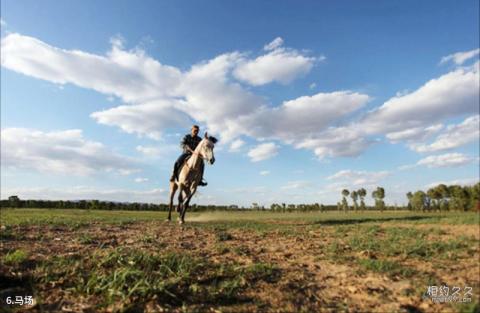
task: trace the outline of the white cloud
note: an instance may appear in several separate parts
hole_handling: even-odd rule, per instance
[[[311,83],[309,86],[310,89],[313,89],[317,86],[316,83]]]
[[[229,150],[231,152],[235,152],[239,151],[242,146],[244,146],[245,142],[244,141],[240,139],[235,139],[231,144]]]
[[[7,24],[4,19],[0,18],[0,25],[1,27],[5,27]]]
[[[480,120],[480,116],[477,115],[466,118],[462,123],[455,125],[449,125],[446,130],[435,139],[433,143],[426,145],[427,144],[417,145],[412,145],[411,148],[416,151],[421,153],[426,152],[432,152],[446,150],[455,148],[459,147],[468,143],[479,139]]]
[[[286,190],[304,189],[312,186],[312,183],[308,181],[301,180],[299,181],[290,181],[285,185],[281,187],[281,189]]]
[[[278,41],[276,40],[268,45],[270,52],[264,55],[260,56],[253,60],[243,59],[235,69],[233,75],[238,79],[255,86],[263,85],[274,81],[283,84],[287,84],[299,77],[303,76],[309,72],[317,59],[313,57],[309,57],[296,50],[281,48]]]
[[[425,140],[434,134],[438,132],[443,128],[443,124],[437,124],[427,127],[418,127],[402,130],[402,131],[387,133],[386,136],[393,144],[400,141],[423,141]]]
[[[34,38],[13,33],[4,37],[1,42],[2,56],[2,66],[21,73],[60,84],[71,83],[81,87],[92,89],[105,94],[111,94],[121,98],[125,101],[136,103],[150,99],[168,96],[175,96],[181,77],[181,72],[176,68],[164,65],[146,55],[142,50],[124,51],[118,39],[112,41],[112,48],[105,57],[76,50],[65,50],[54,47]]]
[[[327,176],[327,180],[332,180],[343,181],[342,184],[346,184],[352,186],[372,185],[376,184],[383,179],[387,177],[390,173],[387,171],[374,172],[346,170],[342,170],[328,177]]]
[[[186,114],[175,108],[173,101],[157,100],[156,101],[148,102],[137,105],[124,105],[102,111],[98,111],[91,114],[91,117],[101,124],[120,127],[124,131],[128,133],[135,133],[142,136],[146,136],[152,139],[160,140],[162,136],[162,130],[178,126],[182,126],[186,127],[190,126],[191,121]]]
[[[301,148],[310,149],[320,158],[342,156],[348,157],[358,155],[377,140],[371,136],[384,135],[393,142],[406,141],[410,144],[426,139],[437,131],[440,124],[444,119],[468,114],[478,114],[479,89],[478,66],[463,67],[431,80],[415,91],[391,98],[379,108],[366,113],[364,118],[345,125],[346,119],[359,110],[371,99],[368,95],[348,91],[336,91],[301,97],[273,106],[235,81],[235,77],[259,84],[275,81],[285,83],[308,72],[316,61],[323,57],[309,57],[296,50],[283,48],[280,38],[266,45],[270,50],[264,55],[251,59],[241,52],[226,53],[192,66],[188,71],[182,72],[177,68],[162,64],[150,57],[142,49],[125,50],[122,39],[118,37],[112,39],[112,49],[105,55],[97,55],[75,50],[58,49],[34,38],[17,34],[10,34],[2,39],[2,66],[21,73],[60,84],[70,83],[122,99],[127,104],[91,113],[91,117],[99,123],[118,127],[125,132],[160,140],[166,131],[175,127],[187,127],[193,122],[204,125],[211,134],[220,135],[222,142],[227,144],[241,136],[248,136],[260,140],[275,140]],[[239,142],[230,146],[234,151]],[[237,76],[243,72],[243,78]]]
[[[14,168],[24,168],[36,170],[45,173],[59,173],[69,175],[91,175],[101,171],[113,171],[121,174],[135,171],[136,162],[126,157],[121,156],[114,153],[108,149],[101,143],[84,139],[81,130],[70,130],[51,132],[44,132],[36,130],[21,128],[7,128],[2,130],[1,136],[2,166]]]
[[[136,147],[136,150],[140,152],[146,156],[152,157],[156,157],[160,155],[161,155],[162,150],[158,147],[150,146],[144,146],[140,145]]]
[[[266,138],[279,139],[289,143],[295,142],[320,135],[319,137],[324,138],[322,131],[331,123],[357,110],[362,107],[371,99],[366,95],[348,91],[338,91],[330,93],[318,93],[312,96],[304,96],[289,101],[285,101],[281,106],[274,108],[263,108],[259,110],[247,121],[242,124],[247,126],[249,134],[255,137]]]
[[[282,38],[280,37],[276,37],[273,41],[268,44],[264,46],[264,50],[268,51],[277,49],[278,48],[283,45],[284,42]]]
[[[398,97],[394,97],[390,99],[377,109],[368,114],[361,124],[367,133],[385,133],[398,132],[417,127],[427,127],[434,124],[443,119],[466,114],[478,114],[479,92],[480,86],[478,68],[461,68],[431,80],[414,92]]]
[[[333,127],[321,132],[313,137],[308,139],[304,139],[295,144],[295,148],[304,148],[312,150],[319,159],[323,159],[327,157],[351,157],[359,155],[376,141],[366,138],[361,129],[354,125],[353,126],[343,127]]]
[[[252,162],[256,162],[268,159],[278,154],[278,146],[274,143],[265,143],[259,145],[252,149],[248,152],[248,156],[250,157]]]
[[[104,188],[96,188],[81,186],[61,188],[54,188],[43,187],[33,188],[10,188],[1,190],[1,198],[4,199],[11,195],[17,195],[22,199],[67,200],[88,200],[95,199],[103,201],[132,202],[155,203],[166,202],[167,193],[166,190],[158,188],[149,190],[112,189]]]
[[[270,171],[266,170],[264,170],[260,172],[260,175],[265,176],[270,174]]]
[[[71,83],[121,98],[129,104],[91,113],[91,117],[99,123],[119,127],[125,132],[160,140],[165,129],[181,126],[186,128],[193,121],[204,124],[210,133],[220,134],[221,140],[226,143],[242,135],[250,136],[259,139],[265,138],[276,139],[289,143],[321,135],[321,130],[339,118],[363,106],[369,100],[368,96],[348,91],[325,93],[302,97],[284,103],[278,107],[267,106],[264,99],[252,93],[230,79],[231,71],[246,60],[244,55],[237,52],[222,54],[212,59],[195,65],[185,73],[173,67],[164,65],[148,56],[140,49],[126,51],[123,47],[123,40],[118,37],[112,39],[112,50],[105,56],[94,55],[79,51],[65,50],[53,47],[34,38],[17,34],[12,34],[2,39],[3,67],[56,83]],[[270,53],[301,59],[305,57],[293,50],[284,50],[277,47]],[[232,145],[238,148],[240,141]],[[39,55],[43,58],[33,57]]]
[[[134,182],[139,183],[148,182],[149,180],[148,178],[138,177],[134,179]]]
[[[452,61],[457,65],[461,65],[466,61],[479,55],[480,51],[480,49],[474,49],[474,50],[462,52],[455,53],[441,58],[440,64],[443,64]]]
[[[430,168],[445,167],[454,167],[461,166],[465,165],[474,161],[473,158],[460,153],[449,153],[441,155],[435,155],[429,156],[418,161],[416,165],[424,165]]]

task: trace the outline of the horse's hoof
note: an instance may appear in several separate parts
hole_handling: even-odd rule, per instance
[[[178,222],[180,225],[184,224],[184,221],[183,220],[179,220]]]
[[[170,222],[171,220],[172,219],[168,218],[164,221],[166,222]]]

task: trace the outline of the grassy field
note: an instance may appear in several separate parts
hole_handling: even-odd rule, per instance
[[[187,224],[183,226],[165,222],[166,214],[162,212],[101,211],[41,209],[1,209],[0,300],[5,302],[7,297],[32,296],[36,303],[32,306],[8,305],[2,302],[2,310],[37,312],[50,311],[79,312],[258,312],[478,312],[480,292],[480,215],[476,213],[349,212],[299,213],[241,212],[187,213]],[[461,297],[471,288],[470,302],[435,303],[425,295],[429,286],[448,286],[450,295],[457,286]]]

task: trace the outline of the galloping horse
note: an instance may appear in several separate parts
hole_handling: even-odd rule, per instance
[[[171,221],[171,213],[173,206],[173,201],[177,188],[179,190],[177,212],[179,213],[179,223],[182,224],[184,223],[185,214],[189,206],[190,201],[194,194],[201,179],[201,170],[204,160],[208,163],[212,165],[215,161],[213,150],[217,139],[213,137],[209,137],[206,132],[205,135],[194,151],[192,155],[182,167],[178,176],[178,180],[174,182],[170,182],[170,196],[169,211],[167,220]]]

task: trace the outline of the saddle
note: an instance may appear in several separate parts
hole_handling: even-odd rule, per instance
[[[176,171],[175,172],[175,178],[177,182],[179,178],[180,177],[178,177],[181,170],[185,165],[189,159],[190,159],[192,155],[188,155],[182,163],[178,165],[178,167]]]

